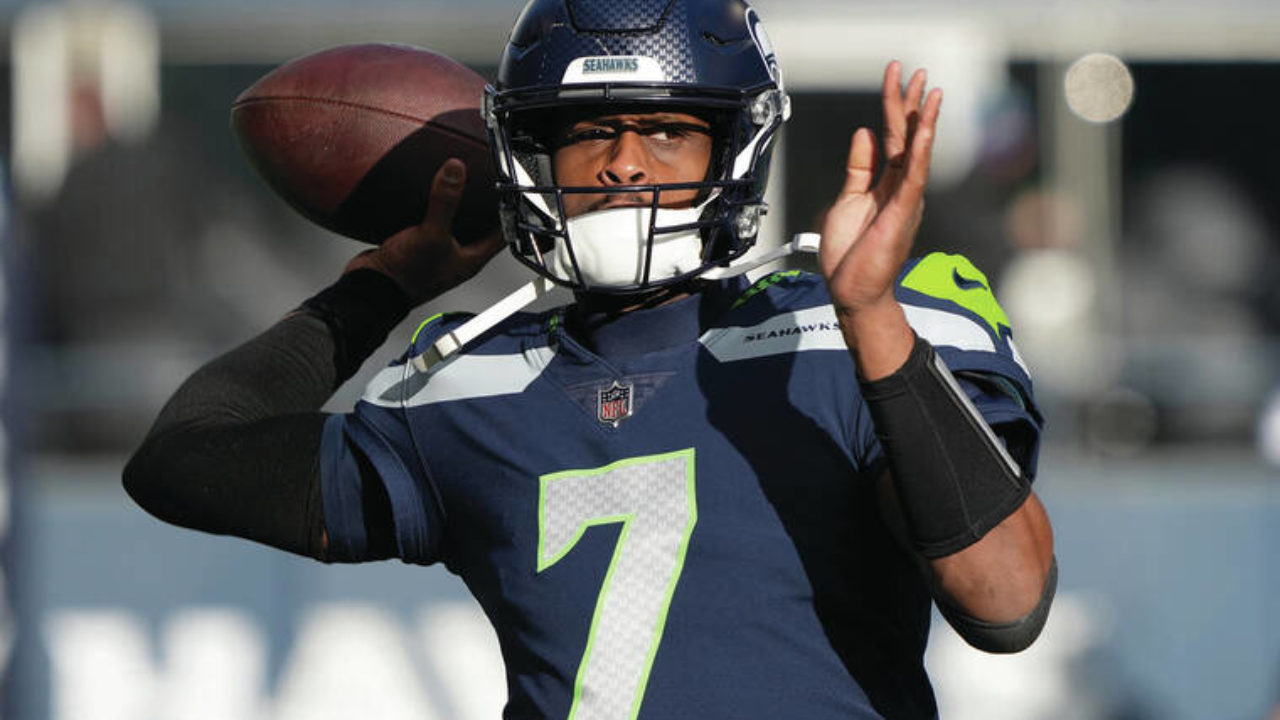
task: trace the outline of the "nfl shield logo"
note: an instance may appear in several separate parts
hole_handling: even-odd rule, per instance
[[[602,422],[617,427],[622,420],[632,415],[633,384],[624,384],[614,381],[611,386],[598,390],[598,419]]]

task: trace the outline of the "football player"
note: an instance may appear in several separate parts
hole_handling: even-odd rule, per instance
[[[494,624],[508,671],[508,718],[933,718],[938,710],[922,663],[932,600],[961,634],[979,648],[1008,653],[1030,645],[1046,618],[1056,579],[1049,522],[1032,489],[1041,419],[1008,323],[981,272],[957,255],[908,258],[920,219],[942,94],[892,62],[883,76],[883,141],[861,128],[851,138],[844,185],[821,225],[820,276],[780,271],[750,286],[741,276],[758,231],[772,143],[790,108],[777,63],[755,12],[740,0],[530,0],[513,29],[485,108],[500,176],[502,234],[514,254],[542,278],[574,289],[574,304],[539,314],[517,313],[478,333],[467,316],[443,315],[424,321],[403,359],[376,376],[351,414],[326,416],[317,410],[414,306],[471,277],[502,244],[498,237],[463,246],[448,235],[466,168],[452,160],[436,176],[427,219],[353,260],[342,277],[262,335],[205,366],[180,388],[125,471],[126,486],[143,507],[172,523],[249,538],[334,563],[394,558],[418,565],[442,563],[463,579]]]

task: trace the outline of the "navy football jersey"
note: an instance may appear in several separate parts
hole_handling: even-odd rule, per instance
[[[458,355],[424,373],[407,361],[380,372],[353,413],[328,420],[322,448],[324,508],[329,541],[337,556],[360,559],[366,551],[360,465],[370,463],[390,499],[400,558],[412,564],[442,563],[465,581],[496,629],[508,676],[507,718],[598,720],[703,718],[766,719],[932,718],[937,711],[922,661],[931,603],[917,567],[882,522],[876,484],[886,465],[823,281],[812,274],[784,271],[754,284],[728,280],[685,299],[596,324],[560,310],[515,316]],[[961,257],[936,254],[907,266],[896,293],[917,333],[931,341],[1015,456],[1033,473],[1040,423],[1029,377],[1011,341],[1010,330],[981,273]],[[423,323],[408,358],[467,318],[445,315]]]

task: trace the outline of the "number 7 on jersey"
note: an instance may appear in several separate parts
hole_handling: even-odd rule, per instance
[[[628,459],[599,468],[558,472],[541,477],[539,516],[538,573],[554,565],[572,550],[589,526],[619,523],[623,526],[597,600],[585,650],[576,676],[570,720],[601,720],[634,719],[638,713],[697,517],[693,448],[665,454]]]

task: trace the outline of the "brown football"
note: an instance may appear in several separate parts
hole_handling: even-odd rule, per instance
[[[281,197],[307,218],[339,234],[375,244],[424,218],[433,176],[446,159],[457,157],[467,164],[466,188],[452,228],[460,242],[477,240],[498,224],[496,180],[480,108],[485,82],[478,74],[445,56],[421,48],[395,44],[359,44],[331,48],[290,61],[264,76],[235,99],[231,112],[231,125],[251,163]]]

